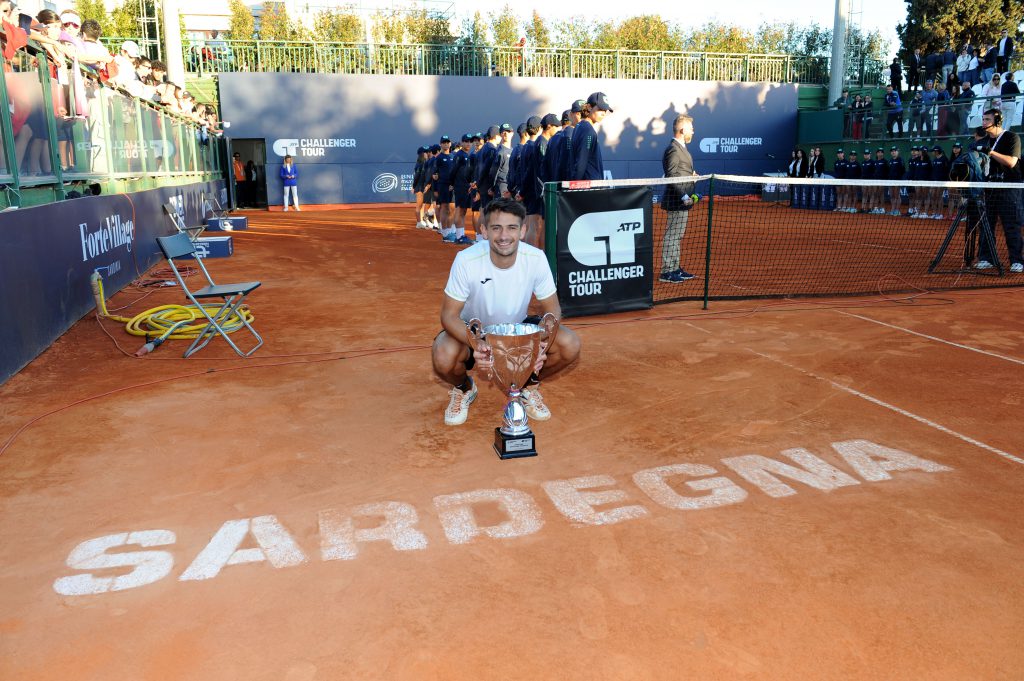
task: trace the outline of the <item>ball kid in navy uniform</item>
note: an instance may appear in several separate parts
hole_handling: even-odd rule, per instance
[[[467,212],[471,209],[472,201],[470,189],[470,157],[469,152],[471,148],[472,136],[468,134],[464,134],[461,139],[460,147],[454,154],[454,161],[452,173],[452,190],[455,207],[456,244],[468,244],[472,243],[465,234]]]
[[[889,190],[889,196],[891,209],[889,213],[892,216],[900,216],[902,213],[902,199],[899,186],[896,183],[903,181],[906,173],[906,169],[902,158],[900,157],[899,150],[896,146],[892,146],[890,150],[890,158],[888,162],[888,178],[893,184]]]
[[[456,239],[452,209],[453,198],[452,193],[454,157],[451,153],[451,138],[447,135],[443,135],[439,140],[440,151],[435,158],[432,178],[435,185],[435,195],[438,206],[438,217],[440,222],[442,238],[445,242],[454,243]]]
[[[471,141],[471,146],[469,154],[470,158],[470,169],[469,174],[471,202],[469,213],[472,219],[472,224],[478,241],[483,239],[483,230],[480,229],[480,222],[481,200],[480,195],[476,185],[476,180],[479,175],[479,169],[480,153],[484,145],[484,133],[473,133]]]
[[[519,164],[520,157],[528,140],[525,123],[521,123],[516,130],[516,134],[518,141],[516,145],[512,147],[509,162],[508,184],[510,193],[512,198],[517,197],[521,184],[521,170]]]
[[[862,171],[861,166],[858,160],[856,149],[852,149],[847,158],[846,171],[848,179],[855,182],[862,178]],[[857,202],[857,187],[850,185],[850,200],[848,212],[854,213],[858,213]]]
[[[524,125],[527,138],[520,159],[520,171],[518,199],[522,202],[527,209],[527,215],[524,224],[527,229],[523,239],[532,245],[536,245],[537,221],[540,213],[530,213],[531,203],[535,203],[536,191],[535,182],[531,170],[536,152],[536,140],[540,132],[540,116],[531,116]],[[527,183],[531,184],[528,188]]]
[[[567,110],[562,113],[560,120],[560,127],[548,141],[548,149],[545,158],[545,176],[551,179],[547,181],[561,181],[559,159],[565,146],[565,132],[571,123],[570,111]]]
[[[590,95],[582,111],[583,118],[573,131],[571,165],[572,180],[601,180],[604,176],[603,162],[600,142],[594,124],[600,124],[609,113],[614,113],[604,93],[597,92]]]
[[[427,148],[422,146],[416,149],[417,157],[414,167],[413,180],[413,188],[416,198],[416,218],[417,216],[416,228],[420,229],[424,229],[428,228],[425,220],[424,191],[424,187],[426,183],[425,168],[427,157]]]
[[[526,178],[524,182],[527,187],[532,187],[532,192],[525,195],[528,216],[533,216],[535,228],[533,245],[543,250],[545,238],[544,203],[544,184],[555,180],[547,175],[551,168],[547,161],[547,156],[551,147],[551,141],[558,132],[560,123],[559,119],[554,113],[548,113],[541,120],[541,129],[534,143],[534,148],[531,162],[527,169]]]
[[[847,179],[847,164],[844,149],[839,149],[835,151],[836,157],[832,174],[835,179],[839,180],[843,180]],[[838,185],[836,188],[836,206],[833,212],[847,212],[850,206],[849,195],[850,188],[846,185]]]
[[[491,199],[504,198],[510,198],[508,187],[509,161],[511,153],[511,140],[513,133],[513,127],[508,123],[503,123],[499,128],[500,141],[494,156],[487,171],[490,177],[490,186],[488,193]]]
[[[475,188],[479,195],[481,203],[480,212],[484,211],[488,202],[494,198],[492,188],[493,179],[490,173],[491,167],[498,152],[497,148],[500,141],[500,127],[492,124],[487,130],[484,139],[485,141],[477,156],[477,162],[475,182]]]
[[[583,109],[586,105],[586,100],[577,100],[572,103],[570,110],[570,122],[569,126],[563,129],[563,142],[561,151],[559,155],[559,163],[558,174],[560,180],[571,180],[573,172],[572,162],[573,158],[572,145],[572,139],[577,125],[582,121]]]

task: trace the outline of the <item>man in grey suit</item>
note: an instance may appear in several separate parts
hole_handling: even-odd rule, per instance
[[[690,208],[694,205],[693,182],[684,182],[666,185],[661,205],[668,215],[668,224],[662,247],[662,272],[658,281],[670,283],[680,283],[694,278],[693,275],[680,268],[680,242],[684,235]],[[678,115],[673,124],[673,138],[663,156],[663,169],[665,178],[696,176],[692,164],[692,158],[685,145],[692,140],[694,132],[693,119],[686,115]]]
[[[1009,70],[1009,62],[1014,53],[1014,43],[1013,38],[1009,37],[1007,29],[1003,29],[1001,36],[996,46],[996,71],[1002,73]]]

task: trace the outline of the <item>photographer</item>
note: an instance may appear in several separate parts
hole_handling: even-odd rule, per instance
[[[1002,115],[998,109],[988,109],[983,114],[981,127],[987,135],[988,146],[980,147],[981,154],[987,152],[989,163],[988,181],[993,182],[1020,183],[1022,178],[1020,162],[1021,144],[1018,135],[1002,128]],[[1021,223],[1024,216],[1024,188],[985,190],[985,198],[991,222],[1001,221],[1010,261],[1010,272],[1024,273],[1024,258],[1022,254]],[[988,251],[987,244],[983,241],[975,267],[980,270],[991,268],[994,255]]]

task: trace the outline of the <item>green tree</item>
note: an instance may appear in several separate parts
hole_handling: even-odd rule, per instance
[[[397,44],[404,42],[405,34],[405,26],[404,17],[397,11],[386,12],[388,13],[378,11],[371,17],[372,25],[372,34],[376,43]]]
[[[1024,18],[1024,4],[1017,0],[905,0],[907,7],[907,21],[895,27],[906,55],[919,46],[925,54],[935,50],[943,49],[947,43],[961,45],[967,42],[993,42],[1003,29],[1008,29],[1013,36]]]
[[[313,33],[315,39],[326,42],[349,43],[360,43],[364,41],[365,36],[363,24],[359,16],[348,9],[338,8],[340,9],[326,9],[319,12],[314,16]]]
[[[108,37],[136,38],[140,36],[141,30],[140,21],[142,8],[137,0],[126,0],[111,11],[105,24],[101,24],[103,28],[103,34]]]
[[[242,0],[229,0],[229,10],[230,14],[229,25],[229,32],[232,40],[241,41],[251,41],[255,33],[255,20],[249,6],[245,4]]]
[[[463,20],[462,28],[457,42],[461,45],[468,46],[489,46],[488,31],[487,24],[479,11],[475,11],[472,18],[468,18]]]
[[[558,37],[556,43],[567,47],[580,48],[589,48],[593,46],[596,29],[594,23],[582,16],[573,16],[555,23],[555,32]]]
[[[544,20],[535,9],[530,20],[525,29],[527,38],[531,46],[542,48],[551,46],[552,42],[550,32]]]
[[[685,49],[695,51],[725,53],[746,53],[752,50],[754,43],[754,38],[750,33],[739,27],[722,24],[716,21],[711,21],[690,31],[685,37],[683,43]]]
[[[405,18],[405,33],[413,43],[424,44],[451,44],[456,39],[451,33],[450,25],[447,19],[424,9],[408,13]]]
[[[677,34],[673,33],[672,28],[658,15],[642,15],[628,18],[617,27],[618,41],[618,47],[631,50],[678,51],[681,47]]]
[[[521,23],[520,19],[511,6],[506,4],[499,12],[490,14],[490,25],[495,44],[500,47],[507,47],[517,44],[522,34],[520,27]]]
[[[611,50],[620,47],[617,26],[612,22],[596,22],[593,27],[593,35],[591,47],[597,49]]]
[[[259,37],[263,40],[274,41],[293,41],[308,38],[308,33],[300,23],[291,19],[288,15],[284,2],[264,2],[260,21]]]
[[[106,36],[112,27],[110,17],[105,7],[104,0],[75,0],[74,8],[83,21],[90,19],[98,21],[102,31],[102,35]]]

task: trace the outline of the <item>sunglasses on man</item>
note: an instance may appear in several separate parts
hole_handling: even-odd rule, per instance
[[[76,23],[72,22],[65,22],[64,24],[63,22],[63,27],[67,27],[80,28],[80,25]]]

